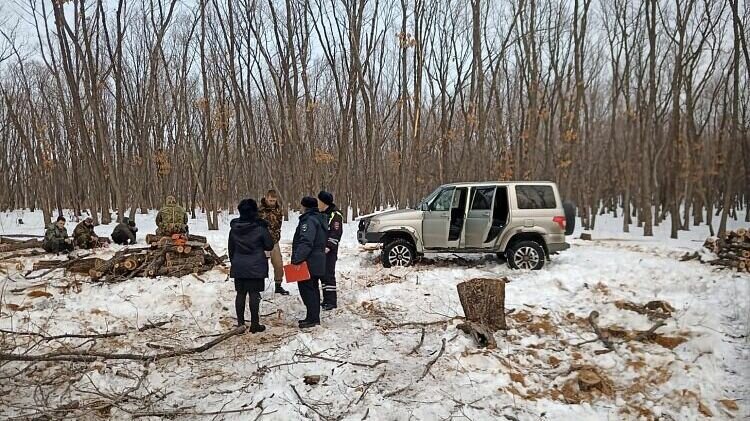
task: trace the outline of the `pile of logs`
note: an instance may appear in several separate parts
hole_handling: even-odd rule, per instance
[[[42,248],[43,244],[43,241],[38,239],[25,239],[25,240],[9,238],[8,236],[0,237],[0,253],[11,252],[29,249]]]
[[[750,272],[750,231],[743,228],[735,231],[731,231],[727,233],[726,239],[722,239],[713,237],[706,240],[704,247],[718,256],[718,259],[708,262],[713,265],[733,268],[740,272]]]
[[[42,260],[34,264],[33,271],[42,270],[51,270],[62,268],[69,272],[89,275],[93,281],[110,282],[119,282],[135,277],[153,277],[162,276],[179,277],[191,274],[201,274],[224,262],[224,258],[217,256],[204,237],[191,235],[187,236],[159,237],[148,235],[147,240],[148,246],[142,247],[129,247],[115,253],[113,257],[108,260],[97,258],[87,258],[67,260]]]

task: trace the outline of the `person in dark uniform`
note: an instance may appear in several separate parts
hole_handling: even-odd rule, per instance
[[[326,259],[325,254],[328,227],[325,217],[319,212],[316,198],[307,196],[303,198],[301,202],[303,212],[299,219],[299,223],[294,235],[292,249],[291,264],[298,265],[306,261],[312,279],[298,282],[300,295],[306,307],[306,318],[299,321],[299,327],[303,329],[312,327],[320,324],[320,294],[319,281],[325,274]]]
[[[321,305],[322,309],[326,311],[337,308],[337,292],[335,272],[338,255],[338,248],[343,230],[343,215],[334,203],[334,199],[332,194],[326,191],[321,191],[318,195],[318,205],[321,212],[325,216],[328,223],[328,229],[326,246],[325,250],[326,254],[326,265],[325,274],[322,279],[323,301]]]
[[[246,297],[249,293],[250,300],[249,304],[251,315],[251,324],[249,331],[253,333],[262,332],[266,329],[259,321],[259,307],[261,299],[260,293],[265,289],[265,279],[268,275],[268,263],[266,252],[270,252],[273,248],[274,244],[268,229],[268,223],[258,217],[258,205],[253,199],[244,199],[238,206],[240,217],[231,221],[228,243],[228,254],[231,262],[230,275],[234,279],[236,292],[235,306],[239,326],[243,326],[245,322],[244,313]]]
[[[111,235],[113,242],[119,245],[131,245],[136,243],[136,234],[138,230],[134,222],[127,217],[123,217],[122,222],[118,223],[115,227]]]

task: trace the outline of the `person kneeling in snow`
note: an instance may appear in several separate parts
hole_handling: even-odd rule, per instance
[[[49,224],[46,229],[43,245],[44,250],[51,253],[68,252],[73,251],[74,247],[72,238],[68,237],[67,231],[65,227],[66,220],[63,216],[59,216],[54,224]]]
[[[94,231],[93,219],[91,217],[87,217],[74,228],[73,235],[77,247],[83,249],[91,249],[100,246],[100,242],[98,237]]]
[[[234,279],[235,287],[237,293],[235,303],[238,322],[238,327],[245,324],[244,311],[246,297],[249,293],[250,299],[251,325],[249,329],[252,333],[262,332],[266,329],[259,321],[259,307],[261,299],[260,293],[265,289],[265,279],[268,275],[269,267],[266,252],[270,252],[274,246],[266,221],[258,218],[258,205],[253,199],[244,199],[238,206],[240,217],[231,221],[228,243],[228,254],[231,262],[230,275]]]
[[[136,243],[136,234],[138,230],[135,225],[135,222],[126,217],[124,217],[121,222],[116,225],[111,235],[113,242],[119,245],[131,245]]]

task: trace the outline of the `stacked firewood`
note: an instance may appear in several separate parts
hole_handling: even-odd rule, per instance
[[[725,239],[713,237],[706,240],[704,247],[718,256],[718,259],[710,261],[709,264],[720,266],[733,268],[740,272],[750,272],[750,231],[743,228],[735,231],[729,231]]]
[[[146,239],[149,247],[127,248],[119,251],[110,259],[91,269],[89,273],[93,281],[114,282],[129,279],[133,277],[155,277],[160,276],[179,277],[191,274],[201,274],[222,263],[224,259],[218,256],[207,242],[205,237],[191,235],[185,236],[160,237],[148,235]]]
[[[170,237],[159,237],[152,235],[147,235],[147,246],[125,248],[115,253],[113,257],[107,260],[95,257],[82,257],[65,260],[43,260],[35,262],[32,269],[29,273],[36,271],[44,271],[49,272],[56,269],[63,269],[67,272],[88,275],[95,281],[108,282],[119,282],[135,277],[153,277],[162,276],[179,277],[191,274],[200,274],[211,270],[214,266],[222,264],[226,257],[218,257],[207,241],[205,237],[193,235],[177,235]]]

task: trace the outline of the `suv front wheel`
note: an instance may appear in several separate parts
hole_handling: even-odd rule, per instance
[[[383,246],[382,259],[382,263],[384,267],[389,268],[393,266],[410,266],[413,264],[416,257],[416,251],[414,245],[409,241],[402,238],[398,238],[390,241]]]
[[[507,262],[510,268],[515,269],[539,270],[544,266],[545,260],[545,255],[544,248],[538,243],[534,241],[521,241],[512,245],[507,252]]]

